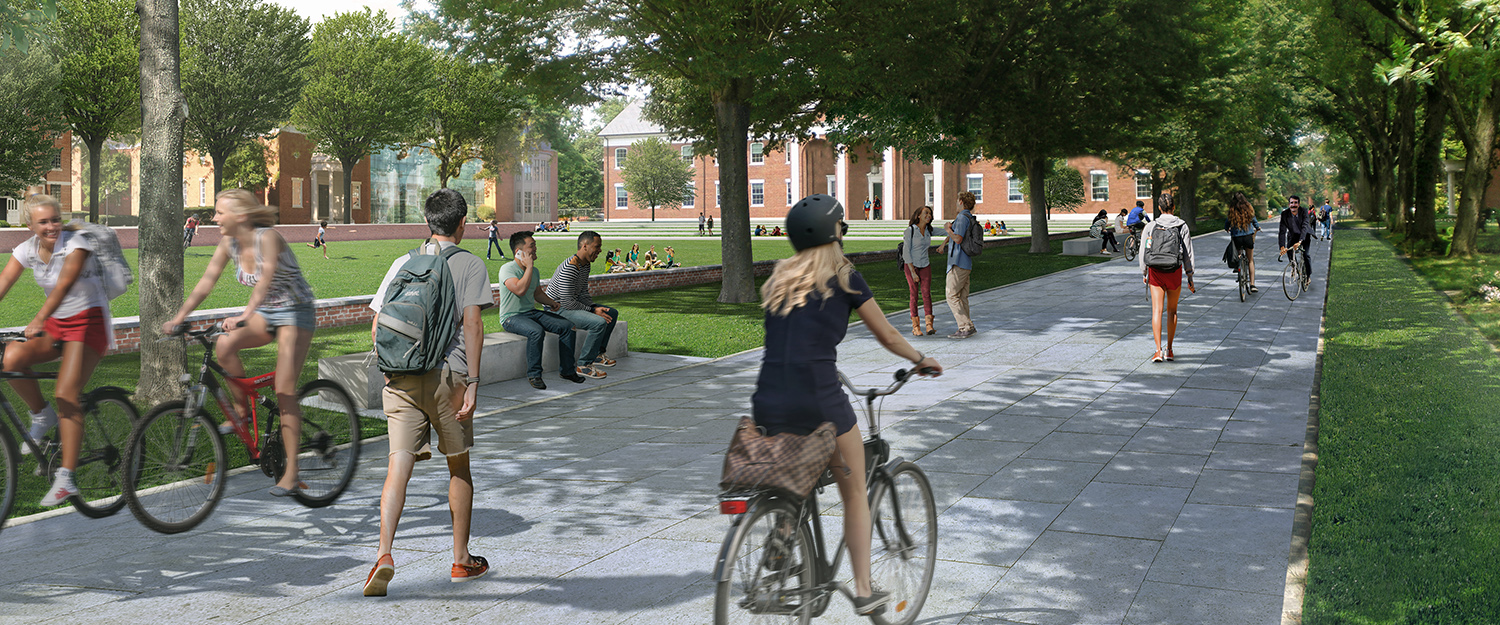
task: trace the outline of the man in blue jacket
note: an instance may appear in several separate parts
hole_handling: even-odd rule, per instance
[[[1309,221],[1307,212],[1300,204],[1300,198],[1294,195],[1289,197],[1289,206],[1281,212],[1278,233],[1278,241],[1281,255],[1287,254],[1289,248],[1300,245],[1302,258],[1307,282],[1310,283],[1311,275],[1311,262],[1310,253],[1312,233],[1308,226]]]

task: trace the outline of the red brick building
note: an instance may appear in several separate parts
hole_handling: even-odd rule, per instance
[[[875,211],[864,212],[865,203],[879,198],[883,207],[878,219],[905,221],[916,207],[933,205],[937,219],[947,219],[956,214],[956,195],[963,190],[973,191],[978,199],[976,213],[988,216],[1030,215],[1022,186],[1005,163],[991,160],[965,163],[913,160],[893,148],[875,154],[866,146],[848,146],[840,152],[815,128],[812,138],[790,141],[779,150],[767,150],[763,143],[751,141],[748,145],[751,218],[781,218],[792,204],[804,196],[821,192],[838,198],[848,209],[850,219],[876,219]],[[663,139],[693,162],[695,199],[678,209],[657,209],[657,218],[695,218],[701,212],[719,216],[718,159],[693,154],[691,144],[673,137],[641,116],[641,101],[632,102],[599,133],[604,147],[604,211],[606,219],[649,218],[649,208],[635,203],[625,190],[621,170],[634,142],[651,137]],[[1117,164],[1092,155],[1067,159],[1085,179],[1085,203],[1075,212],[1088,215],[1103,209],[1113,213],[1150,197],[1149,177],[1145,171],[1129,172]]]
[[[77,174],[77,162],[70,157],[73,142],[71,132],[67,131],[53,139],[53,147],[55,154],[51,169],[46,172],[41,180],[25,189],[20,198],[0,197],[0,218],[14,226],[18,226],[20,218],[19,211],[21,200],[30,195],[38,193],[52,194],[65,207],[75,204],[79,196],[79,186],[76,182]]]

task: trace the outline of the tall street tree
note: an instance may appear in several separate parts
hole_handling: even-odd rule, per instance
[[[659,138],[651,137],[632,144],[631,153],[621,173],[627,193],[635,199],[637,203],[649,206],[651,210],[651,220],[655,221],[657,207],[672,209],[679,208],[689,196],[688,186],[693,176],[691,166],[681,158],[681,154]]]
[[[59,8],[59,34],[57,48],[61,58],[58,88],[63,108],[62,115],[76,136],[88,148],[90,169],[97,172],[104,142],[113,134],[133,131],[141,125],[140,66],[140,25],[134,0],[63,0]],[[89,221],[98,222],[99,190],[96,185],[89,189]],[[172,38],[175,50],[176,34]]]
[[[292,111],[292,122],[306,133],[319,150],[339,160],[343,171],[344,223],[352,223],[352,176],[355,166],[373,150],[398,145],[412,136],[424,118],[423,95],[431,79],[432,52],[410,37],[396,31],[394,22],[383,13],[366,10],[337,14],[318,24],[313,33],[310,64],[304,71],[305,84],[301,99]]]
[[[495,65],[441,52],[435,55],[432,64],[432,79],[422,99],[425,110],[413,136],[408,139],[408,146],[430,150],[438,160],[437,174],[440,188],[447,188],[448,179],[457,177],[465,163],[489,156],[492,161],[510,155],[496,144],[520,123],[524,106],[521,95],[514,87],[504,81]],[[492,171],[505,168],[510,163],[486,162],[486,168]]]
[[[19,196],[52,168],[59,151],[54,147],[54,139],[67,128],[61,122],[56,89],[58,75],[57,60],[45,46],[31,46],[28,52],[13,50],[0,53],[0,101],[0,195]]]
[[[232,153],[260,137],[271,134],[277,126],[286,121],[302,92],[303,70],[309,62],[309,22],[294,11],[262,0],[181,0],[182,82],[190,113],[186,129],[187,147],[212,158],[214,165],[214,190],[223,190],[226,161]]]
[[[185,350],[182,341],[160,342],[160,327],[177,312],[183,297],[183,251],[179,229],[182,218],[183,126],[188,113],[180,82],[180,53],[178,0],[138,0],[140,11],[139,69],[141,125],[140,191],[140,256],[139,305],[142,340],[140,376],[137,388],[137,402],[146,406],[171,398],[180,391],[176,381],[183,371]]]

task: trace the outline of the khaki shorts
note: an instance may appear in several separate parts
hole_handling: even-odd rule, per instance
[[[444,368],[421,375],[393,375],[382,391],[382,401],[388,424],[390,453],[406,452],[414,455],[418,461],[431,458],[430,437],[433,429],[438,433],[438,450],[445,455],[455,455],[465,453],[472,447],[474,438],[472,420],[458,421],[456,417],[462,403],[465,389],[464,376]]]

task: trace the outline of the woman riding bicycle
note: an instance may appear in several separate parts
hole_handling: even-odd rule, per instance
[[[867,496],[863,442],[853,408],[842,389],[836,367],[837,346],[847,332],[850,311],[856,311],[878,341],[891,352],[912,362],[924,373],[941,374],[941,365],[913,348],[887,320],[863,278],[842,253],[841,238],[846,229],[843,206],[832,197],[819,194],[806,197],[789,211],[786,220],[788,237],[797,254],[780,262],[761,290],[766,340],[763,364],[752,400],[752,418],[771,435],[786,431],[807,434],[825,420],[836,424],[836,455],[830,460],[844,506],[844,529],[855,580],[855,611],[863,616],[880,612],[890,596],[870,587],[871,517]]]
[[[221,240],[204,274],[175,317],[161,326],[170,335],[211,292],[225,267],[232,259],[239,283],[254,288],[244,311],[222,321],[227,333],[214,344],[219,363],[233,376],[242,377],[246,374],[238,351],[277,342],[275,388],[281,416],[282,441],[286,454],[286,470],[270,494],[281,497],[297,493],[301,408],[297,400],[297,385],[316,325],[312,291],[302,275],[299,264],[283,237],[271,227],[276,221],[278,209],[260,204],[252,193],[242,189],[221,190],[216,197],[215,218],[221,229]],[[244,398],[235,390],[236,411],[243,415],[248,413]],[[227,424],[221,430],[234,428]]]
[[[62,223],[61,204],[51,195],[35,194],[27,198],[21,212],[22,222],[34,235],[14,248],[11,258],[0,273],[0,298],[4,297],[26,269],[31,269],[35,280],[47,296],[43,305],[23,331],[28,342],[12,344],[4,352],[5,372],[29,372],[32,366],[62,358],[54,391],[56,409],[48,405],[36,380],[10,380],[10,384],[26,404],[32,416],[31,437],[38,440],[60,420],[62,462],[40,506],[53,507],[79,492],[72,476],[78,462],[84,434],[83,414],[80,402],[81,392],[105,352],[114,344],[108,297],[98,263],[89,261],[93,251],[88,239]]]
[[[1253,293],[1259,292],[1255,285],[1254,250],[1254,235],[1260,231],[1252,204],[1242,192],[1236,192],[1231,201],[1224,228],[1229,232],[1237,252],[1241,250],[1245,251],[1248,262],[1247,267],[1240,267],[1238,271],[1248,271],[1249,290]]]

